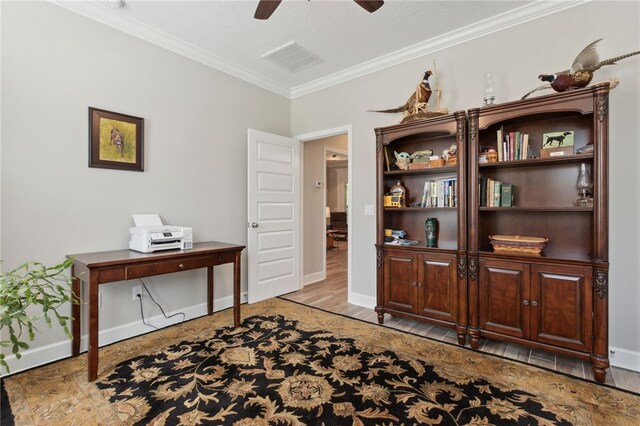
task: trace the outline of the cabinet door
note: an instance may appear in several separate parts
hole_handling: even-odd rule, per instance
[[[438,254],[433,254],[423,254],[418,256],[419,261],[417,278],[418,296],[418,314],[429,317],[454,322],[457,317],[457,298],[456,255]]]
[[[529,318],[530,312],[529,299],[530,272],[529,265],[515,262],[481,259],[479,275],[479,299],[480,327],[485,330],[522,338],[529,338]]]
[[[592,270],[587,268],[560,266],[533,265],[531,272],[531,338],[538,341],[582,351],[591,351],[592,343]]]
[[[384,259],[384,306],[390,308],[410,312],[416,312],[416,288],[415,284],[416,266],[415,257],[412,252],[398,251],[386,251]]]

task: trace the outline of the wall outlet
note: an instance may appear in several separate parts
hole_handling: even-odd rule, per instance
[[[142,296],[142,287],[140,286],[134,286],[132,292],[132,300],[137,302],[138,298],[139,300],[138,295]]]

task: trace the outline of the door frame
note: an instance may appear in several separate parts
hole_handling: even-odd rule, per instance
[[[348,181],[350,186],[348,191],[347,200],[349,207],[349,214],[347,216],[348,236],[347,240],[348,258],[347,273],[348,289],[347,293],[348,301],[352,299],[352,228],[352,219],[354,210],[352,200],[353,194],[352,185],[353,181],[352,152],[352,124],[342,126],[316,131],[294,136],[300,142],[299,157],[300,170],[299,173],[299,188],[303,188],[299,192],[299,205],[300,231],[299,235],[300,245],[300,279],[301,289],[303,286],[303,281],[304,255],[303,251],[305,234],[304,231],[304,206],[303,202],[304,188],[304,152],[305,142],[308,142],[333,136],[347,134],[348,150]],[[326,246],[323,252],[325,273],[326,275]],[[326,187],[323,205],[326,207]],[[324,170],[325,175],[324,182],[326,186],[326,163]]]

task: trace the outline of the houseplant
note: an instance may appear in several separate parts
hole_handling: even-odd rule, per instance
[[[60,314],[59,309],[67,303],[80,303],[80,299],[71,291],[71,277],[64,272],[73,264],[73,259],[69,258],[63,262],[54,266],[48,267],[38,262],[29,261],[4,274],[0,274],[0,329],[2,336],[0,343],[1,347],[11,347],[12,352],[19,360],[22,350],[28,349],[29,345],[26,340],[32,341],[35,336],[35,322],[42,318],[51,328],[53,315],[70,338],[72,337],[68,324],[71,317]],[[9,369],[4,353],[0,353],[0,365],[9,373]],[[39,308],[42,312],[30,313],[34,306]],[[5,331],[8,331],[8,340],[5,340]],[[26,331],[27,337],[22,336]]]

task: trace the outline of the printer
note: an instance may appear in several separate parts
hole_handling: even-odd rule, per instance
[[[192,227],[163,225],[161,220],[158,214],[134,214],[133,217],[136,227],[130,228],[130,241],[129,245],[130,249],[136,251],[144,253],[150,253],[156,251],[174,249],[180,249],[184,250],[193,248]]]

